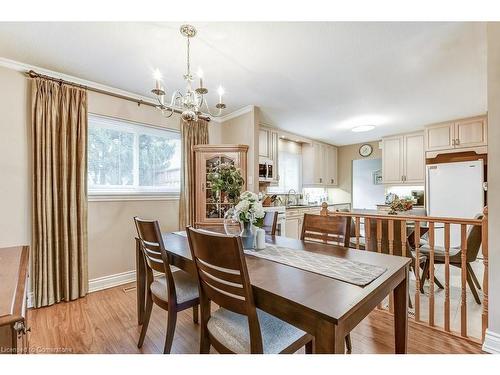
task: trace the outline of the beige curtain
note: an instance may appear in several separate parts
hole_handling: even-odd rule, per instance
[[[182,231],[188,225],[194,225],[195,213],[194,209],[195,191],[194,185],[195,177],[195,165],[194,154],[192,150],[192,146],[200,144],[209,144],[208,122],[200,119],[193,122],[184,122],[181,118],[181,125],[182,158],[181,163],[182,167],[181,172],[181,187],[179,207],[179,226]]]
[[[33,196],[32,271],[31,275],[35,307],[47,306],[62,301],[73,300],[86,295],[88,287],[87,252],[87,98],[87,90],[39,78],[32,80],[32,138]]]

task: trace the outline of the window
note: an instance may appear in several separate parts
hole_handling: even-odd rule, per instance
[[[278,166],[278,170],[279,182],[278,186],[272,186],[268,188],[268,193],[287,193],[291,188],[297,192],[301,192],[301,146],[293,142],[286,141],[279,139]]]
[[[176,132],[133,123],[118,119],[89,115],[88,151],[88,188],[89,194],[101,195],[124,194],[155,194],[176,193],[180,192],[180,164],[181,154],[180,135]]]

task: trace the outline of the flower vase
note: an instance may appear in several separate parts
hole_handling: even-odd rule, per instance
[[[242,243],[244,249],[254,249],[255,237],[255,233],[253,227],[253,223],[250,221],[246,222],[243,222],[243,230],[241,234]]]

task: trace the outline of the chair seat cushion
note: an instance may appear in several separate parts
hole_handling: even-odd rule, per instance
[[[434,246],[434,256],[435,260],[444,261],[445,257],[445,248],[441,246]],[[430,252],[430,247],[428,244],[424,244],[418,249],[421,254],[429,256]],[[460,248],[453,248],[453,247],[449,249],[450,260],[460,254]]]
[[[221,308],[212,313],[207,325],[209,332],[222,344],[235,353],[250,353],[250,341],[248,320],[247,316],[235,313],[225,309]],[[261,310],[257,309],[257,313],[260,326],[263,345],[263,352],[269,354],[278,354],[307,333]]]
[[[180,270],[172,273],[174,279],[177,301],[178,304],[198,298],[199,295],[198,286],[196,279],[186,272]],[[151,293],[157,297],[165,301],[168,301],[168,293],[167,284],[168,282],[164,274],[162,276],[155,278],[150,287]]]

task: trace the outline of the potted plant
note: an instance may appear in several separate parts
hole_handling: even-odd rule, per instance
[[[234,164],[228,163],[221,163],[211,168],[207,176],[207,180],[210,184],[212,190],[216,195],[217,200],[223,201],[224,197],[220,197],[221,193],[227,195],[228,201],[233,204],[238,197],[244,184],[244,180],[241,174],[241,170],[235,167]]]
[[[392,209],[387,213],[391,215],[396,215],[398,211],[401,212],[408,211],[406,210],[411,210],[413,207],[413,200],[410,198],[397,198],[396,196],[390,205],[390,209]]]

